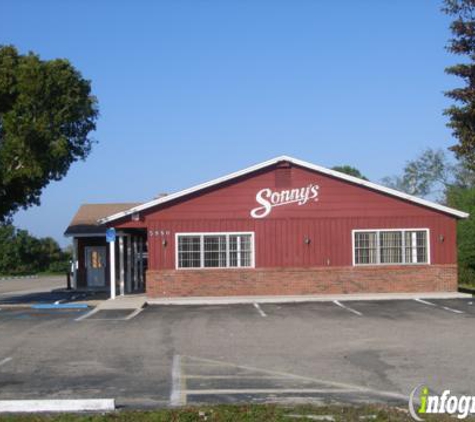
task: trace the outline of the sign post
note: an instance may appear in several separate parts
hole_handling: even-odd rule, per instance
[[[109,244],[110,260],[110,298],[115,300],[116,294],[116,271],[115,252],[115,248],[116,230],[113,228],[108,228],[106,231],[106,240]]]

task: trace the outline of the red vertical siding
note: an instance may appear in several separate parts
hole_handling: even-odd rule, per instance
[[[148,227],[149,239],[149,270],[175,269],[175,233],[184,232],[255,231],[256,268],[287,267],[339,267],[352,265],[352,229],[414,228],[428,228],[430,232],[430,258],[432,264],[456,264],[456,219],[443,213],[313,171],[297,167],[291,167],[289,189],[303,187],[315,182],[319,187],[318,201],[311,201],[304,205],[291,204],[273,208],[269,215],[261,220],[250,217],[250,211],[258,205],[255,198],[257,192],[264,188],[280,191],[287,188],[275,187],[274,169],[267,169],[216,188],[193,195],[145,212],[142,225]],[[124,222],[117,227],[127,227],[131,222]],[[310,238],[310,244],[304,244],[304,237]],[[169,234],[155,235],[163,231]]]

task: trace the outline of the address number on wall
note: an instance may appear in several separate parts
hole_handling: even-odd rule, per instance
[[[149,237],[167,236],[170,234],[170,230],[149,230]]]

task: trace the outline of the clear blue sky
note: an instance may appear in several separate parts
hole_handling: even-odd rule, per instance
[[[440,1],[349,0],[340,2],[317,0],[263,0],[75,1],[1,0],[0,44],[14,44],[21,52],[34,51],[46,59],[66,57],[92,82],[94,94],[98,97],[101,115],[94,137],[98,142],[87,161],[74,164],[66,178],[49,186],[42,195],[42,205],[16,214],[15,223],[39,236],[51,235],[66,245],[62,233],[79,205],[88,202],[146,201],[159,193],[179,190],[281,154],[287,154],[325,166],[348,164],[355,166],[373,181],[400,172],[405,162],[429,146],[445,148],[453,143],[441,112],[449,103],[441,92],[458,84],[457,80],[444,74],[444,68],[458,60],[443,50],[449,35],[449,18],[440,13]]]

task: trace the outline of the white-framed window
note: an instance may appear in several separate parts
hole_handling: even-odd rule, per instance
[[[211,268],[249,268],[254,267],[254,232],[211,232],[209,233],[176,233],[175,238],[176,242],[176,269],[182,269]]]
[[[429,229],[378,229],[372,230],[365,229],[363,230],[353,230],[352,234],[353,240],[353,265],[383,265],[406,264],[430,264],[430,252]]]

